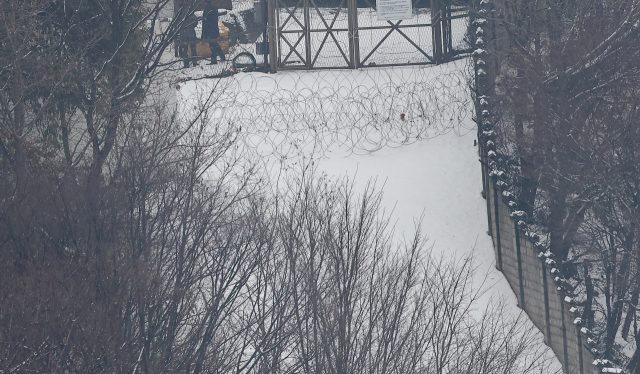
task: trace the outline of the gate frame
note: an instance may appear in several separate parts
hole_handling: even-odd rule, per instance
[[[356,68],[364,68],[369,66],[363,64],[394,30],[401,34],[423,54],[431,61],[420,63],[373,65],[378,67],[385,66],[400,66],[438,64],[454,60],[456,56],[452,47],[452,35],[451,20],[459,18],[468,17],[468,14],[452,16],[452,0],[430,0],[431,18],[431,24],[412,25],[408,27],[430,27],[432,32],[432,56],[430,56],[416,45],[410,38],[400,31],[401,20],[395,22],[387,21],[391,27],[379,26],[373,28],[387,29],[390,31],[369,54],[365,57],[365,61],[361,61],[359,39],[358,14],[357,0],[347,0],[348,38],[349,60],[346,67],[324,67],[320,68],[314,67],[315,60],[312,61],[310,20],[311,16],[311,2],[316,0],[299,0],[295,8],[302,3],[304,25],[300,31],[303,35],[294,45],[295,48],[301,38],[305,39],[305,62],[304,66],[286,67],[279,66],[280,55],[279,50],[280,43],[279,20],[277,10],[278,0],[267,0],[268,12],[269,66],[270,73],[274,73],[280,70],[307,70]],[[328,27],[327,34],[331,34],[333,29]],[[324,40],[318,51],[318,55],[324,45]],[[329,26],[324,19],[325,26]],[[299,20],[291,15],[300,24]],[[296,54],[300,55],[296,50]]]

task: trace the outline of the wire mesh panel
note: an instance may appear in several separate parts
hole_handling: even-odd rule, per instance
[[[323,68],[330,67],[350,67],[349,38],[349,20],[347,0],[341,0],[337,5],[335,1],[317,0],[309,0],[310,6],[310,15],[309,19],[310,27],[309,33],[312,54],[311,67]]]
[[[348,35],[349,25],[349,15],[347,9],[347,0],[301,0],[295,2],[284,0],[276,0],[277,9],[276,13],[278,36],[278,64],[280,68],[325,68],[329,67],[338,68],[350,67],[349,39]]]
[[[309,66],[308,45],[308,27],[307,23],[308,17],[308,0],[289,1],[281,0],[276,0],[276,18],[278,34],[277,41],[279,53],[278,60],[279,67],[302,67]]]
[[[358,9],[358,30],[360,53],[359,66],[380,66],[435,63],[432,54],[432,40],[430,4],[430,0],[413,0],[412,5],[413,10],[411,19],[397,20],[378,20],[376,4],[371,0],[363,0],[368,7]]]
[[[273,0],[276,26],[277,60],[278,69],[350,68],[377,66],[410,65],[438,63],[448,60],[466,48],[465,38],[468,20],[468,7],[463,0],[411,0],[411,11],[401,20],[380,20],[376,0]]]
[[[471,44],[467,37],[467,33],[469,25],[468,19],[469,15],[469,8],[467,2],[463,0],[445,1],[440,0],[440,14],[437,18],[441,19],[443,51],[447,58],[451,58],[462,53],[469,52]]]
[[[193,36],[196,46],[188,46],[188,52],[181,55],[176,45],[175,57],[181,57],[185,66],[198,65],[201,72],[184,71],[186,76],[226,76],[235,72],[252,70],[256,68],[269,70],[298,69],[353,68],[433,64],[449,61],[470,50],[467,38],[468,18],[468,0],[406,0],[407,10],[399,20],[386,20],[377,13],[384,13],[387,0],[232,0],[232,9],[219,14],[220,37],[216,41],[227,59],[209,66],[208,60],[211,55],[211,44],[202,39],[201,21],[197,22]],[[194,11],[195,16],[202,18],[203,11]],[[263,37],[268,33],[268,41]]]

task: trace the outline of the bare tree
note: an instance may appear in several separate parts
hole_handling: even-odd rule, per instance
[[[601,336],[600,346],[605,356],[622,364],[626,361],[614,348],[615,337],[622,326],[626,337],[636,310],[630,306],[637,280],[637,203],[636,161],[637,135],[638,49],[636,44],[640,4],[634,0],[611,3],[606,1],[506,1],[495,1],[496,42],[487,44],[499,58],[496,85],[496,119],[503,137],[500,162],[514,173],[514,183],[519,193],[519,207],[527,212],[545,235],[551,250],[562,262],[564,275],[573,277],[578,289],[587,292],[585,318]]]
[[[287,329],[291,333],[278,365],[270,366],[270,373],[410,373],[459,371],[464,367],[465,372],[491,372],[498,367],[505,372],[545,372],[549,361],[541,358],[541,351],[532,351],[532,336],[521,330],[520,321],[509,321],[490,308],[479,321],[473,314],[484,289],[472,282],[474,267],[472,257],[458,260],[445,258],[426,247],[419,224],[413,238],[402,245],[394,246],[388,218],[380,209],[381,194],[370,184],[357,197],[350,183],[329,183],[324,179],[317,180],[305,175],[282,209],[283,219],[278,230],[288,264],[285,269],[290,273],[293,315]]]
[[[271,194],[264,174],[237,149],[243,131],[233,123],[214,123],[209,119],[217,103],[211,95],[201,97],[194,110],[184,113],[155,92],[154,79],[171,65],[162,58],[198,2],[187,2],[163,34],[151,33],[166,2],[37,0],[25,2],[1,1],[0,48],[0,176],[0,372],[34,372],[343,373],[415,373],[433,369],[445,373],[454,360],[477,351],[467,335],[476,325],[470,314],[479,291],[471,287],[471,260],[449,262],[427,254],[420,233],[397,249],[392,245],[389,218],[380,211],[380,193],[369,187],[358,197],[350,183],[333,183],[307,172],[284,193]]]

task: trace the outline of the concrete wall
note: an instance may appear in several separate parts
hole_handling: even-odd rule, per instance
[[[497,186],[491,177],[487,176],[490,180],[486,196],[489,201],[488,212],[491,224],[491,235],[493,239],[496,265],[504,274],[518,300],[518,306],[524,310],[536,326],[545,335],[545,343],[550,346],[562,364],[565,372],[574,374],[600,373],[601,369],[593,364],[596,359],[586,343],[588,336],[580,331],[581,327],[573,322],[580,316],[571,312],[572,304],[564,290],[554,279],[560,274],[552,274],[552,270],[557,271],[551,258],[541,255],[544,248],[536,248],[532,238],[525,234],[527,228],[517,228],[516,220],[511,218],[512,210],[508,204],[508,199],[502,196],[503,190]]]

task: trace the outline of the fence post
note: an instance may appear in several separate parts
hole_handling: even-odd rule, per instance
[[[543,288],[544,294],[545,313],[546,333],[548,346],[551,346],[551,334],[549,302],[549,294],[547,276],[547,271],[545,262],[543,260],[542,265]]]
[[[491,217],[492,213],[491,200],[498,202],[496,187],[495,183],[493,184],[494,190],[494,197],[490,196],[491,191],[490,186],[493,181],[489,177],[490,168],[488,155],[487,152],[489,148],[488,138],[483,137],[484,130],[492,130],[492,125],[490,115],[490,86],[488,81],[492,75],[487,74],[487,65],[485,61],[487,52],[485,50],[483,54],[474,55],[474,76],[476,101],[475,106],[478,137],[478,148],[481,164],[483,189],[482,193],[487,205],[488,233],[495,242],[496,237],[494,237]],[[437,64],[442,58],[442,45],[438,48],[437,41],[442,42],[442,38],[436,38],[437,31],[441,22],[435,22],[439,17],[433,13],[435,9],[439,9],[438,4],[441,0],[431,0],[432,12],[432,21],[434,54]],[[470,34],[473,44],[479,49],[484,48],[485,44],[481,40],[475,38],[475,26],[479,31],[481,24],[476,24],[475,19],[470,27],[474,30]],[[499,266],[502,266],[501,261],[501,250],[500,243],[498,240],[498,248]],[[469,12],[475,16],[476,10],[475,3],[473,3],[473,10]],[[497,206],[495,207],[496,215],[495,222],[498,227],[498,219]],[[487,118],[484,117],[486,112]]]
[[[311,23],[310,18],[310,0],[304,0],[303,5],[304,3],[304,24],[305,46],[305,52],[306,65],[309,69],[313,68],[312,63],[311,43],[310,32]]]
[[[522,309],[525,309],[525,296],[524,291],[523,268],[521,250],[520,238],[519,233],[518,222],[516,219],[515,224],[515,237],[516,253],[518,265],[519,290],[520,298],[519,302]]]
[[[451,47],[451,39],[452,35],[451,22],[451,0],[440,0],[440,9],[442,29],[442,41],[443,59],[449,61],[452,48]]]
[[[576,330],[578,345],[578,352],[579,372],[580,374],[584,374],[583,360],[582,347],[582,341],[580,329],[579,325],[576,325]]]
[[[493,188],[493,194],[495,217],[494,222],[495,220],[496,246],[498,259],[497,264],[498,269],[502,272],[503,270],[502,256],[501,245],[501,240],[500,225],[499,221],[500,217],[499,212],[499,204],[497,187],[494,183]]]
[[[488,219],[487,233],[493,238],[494,234],[491,217],[491,206],[490,185],[493,181],[489,178],[489,171],[488,158],[486,155],[485,146],[478,147],[482,152],[480,160],[483,179],[483,195],[485,199],[487,207]],[[494,195],[494,200],[497,201],[497,188],[494,182],[493,187],[495,192]],[[499,218],[497,214],[495,219],[497,227]],[[482,129],[482,122],[477,126]],[[484,139],[480,138],[481,142]],[[501,258],[501,252],[500,255]]]
[[[565,373],[569,373],[568,349],[566,329],[565,314],[565,310],[563,294],[559,293],[558,295],[560,299],[561,319],[562,326],[563,344],[563,361],[562,363],[565,369]]]
[[[358,19],[357,0],[348,0],[348,27],[349,45],[350,67],[354,69],[358,68],[360,64],[359,47]]]
[[[430,4],[432,37],[432,42],[433,54],[436,64],[440,64],[442,61],[443,46],[442,43],[442,22],[441,5],[441,0],[431,0]]]
[[[277,45],[279,41],[277,37],[276,4],[277,0],[267,0],[268,10],[268,36],[269,44],[268,42],[269,52],[269,67],[270,73],[275,73],[277,70],[278,61],[277,50]]]
[[[261,12],[262,14],[261,23],[264,27],[263,32],[262,48],[263,60],[263,64],[266,70],[268,65],[269,57],[270,52],[268,48],[268,44],[270,40],[269,36],[268,25],[268,0],[260,0],[260,4],[262,7]],[[255,8],[255,2],[254,5]]]

